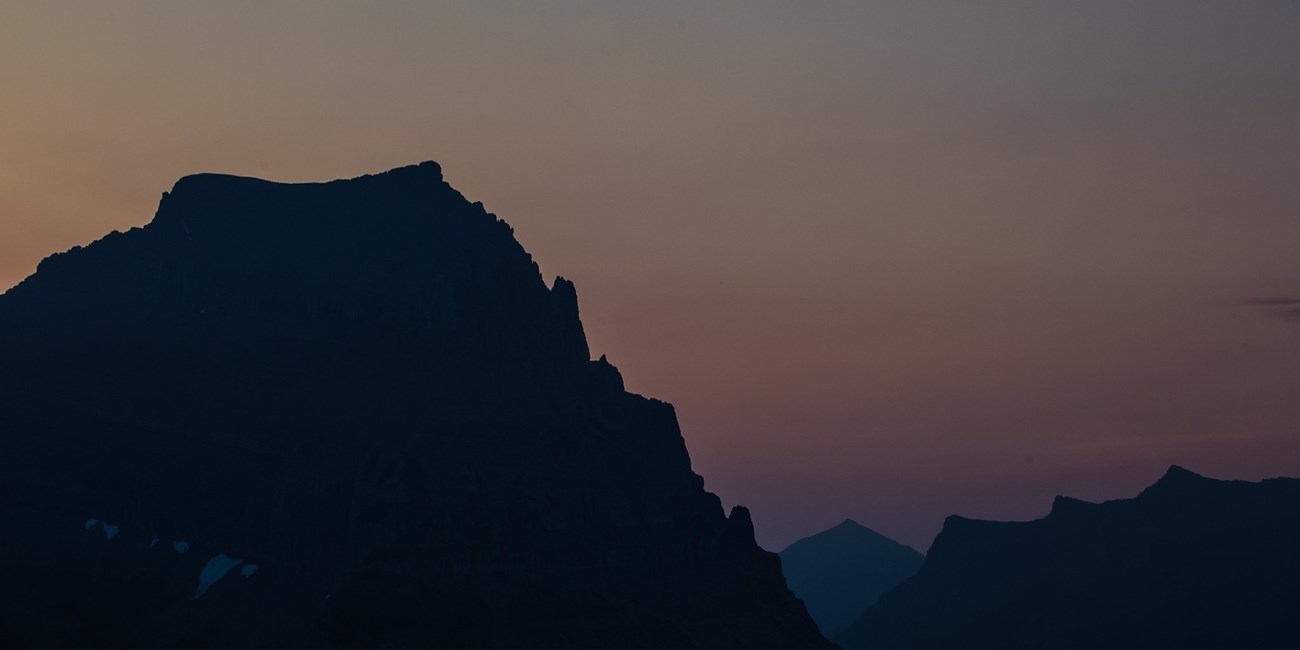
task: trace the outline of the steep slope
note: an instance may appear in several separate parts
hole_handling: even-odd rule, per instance
[[[1300,648],[1300,629],[1293,620],[1300,603],[1300,479],[1272,479],[1257,483],[1211,480],[1174,466],[1162,479],[1135,498],[1094,504],[1058,496],[1048,517],[1030,522],[1010,523],[948,518],[919,573],[884,596],[839,638],[846,649],[986,647],[1015,648]]]
[[[726,514],[693,471],[671,405],[625,392],[619,372],[604,360],[590,360],[572,283],[559,278],[549,288],[508,225],[450,188],[433,162],[323,184],[285,184],[219,175],[186,176],[165,196],[152,223],[46,259],[36,273],[0,299],[0,531],[1,637],[23,645],[88,647],[828,648],[785,584],[776,557],[757,548],[745,509]]]
[[[832,639],[884,593],[916,572],[925,560],[924,556],[913,549],[884,536],[851,520],[846,520],[835,527],[795,542],[779,553],[787,582],[793,592],[802,600],[823,633]]]

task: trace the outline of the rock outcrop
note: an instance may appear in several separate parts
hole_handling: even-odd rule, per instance
[[[10,605],[0,609],[0,636],[19,645],[85,647],[795,648],[830,648],[782,579],[778,558],[756,546],[747,511],[726,513],[692,468],[671,405],[624,392],[621,376],[606,360],[590,360],[573,284],[559,277],[549,288],[508,225],[447,185],[437,164],[428,162],[371,176],[319,184],[289,184],[209,174],[185,177],[163,199],[152,223],[46,259],[34,274],[0,298],[0,584]]]
[[[991,522],[949,517],[918,574],[886,594],[838,639],[849,650],[956,648],[1300,648],[1300,627],[1295,626],[1295,613],[1300,606],[1300,480],[1279,478],[1256,483],[1212,480],[1175,466],[1158,482],[1133,499],[1096,504],[1058,496],[1048,517],[1030,522]]]
[[[849,519],[828,530],[796,541],[780,553],[784,575],[792,591],[802,600],[823,633],[832,638],[842,631],[883,594],[916,572],[924,562],[924,556],[915,550],[880,534]]]

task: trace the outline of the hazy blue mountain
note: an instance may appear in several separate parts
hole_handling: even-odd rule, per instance
[[[1048,517],[1028,522],[992,522],[950,517],[932,546],[921,571],[885,595],[837,638],[846,650],[922,650],[948,648],[1056,649],[1133,648],[1300,648],[1300,627],[1295,622],[1300,606],[1300,480],[1284,478],[1253,482],[1212,480],[1175,466],[1163,478],[1133,499],[1091,503],[1058,496]]]
[[[886,537],[849,519],[830,529],[794,542],[780,553],[784,575],[791,590],[802,600],[823,633],[832,637],[841,631],[884,593],[916,572],[924,561],[924,556],[916,550]]]

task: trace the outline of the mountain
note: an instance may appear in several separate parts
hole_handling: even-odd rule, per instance
[[[913,549],[877,533],[851,520],[846,520],[835,527],[795,542],[779,553],[786,580],[791,589],[803,602],[823,633],[832,639],[884,593],[916,572],[925,560],[924,556]]]
[[[740,648],[830,648],[782,578],[778,558],[755,545],[749,513],[738,506],[727,515],[692,467],[671,405],[626,392],[620,374],[605,358],[590,360],[573,284],[559,277],[549,287],[509,226],[447,185],[437,164],[428,162],[361,178],[314,184],[286,184],[211,174],[184,177],[164,196],[151,223],[45,259],[33,275],[0,297],[0,553],[0,636],[7,647]]]
[[[1300,648],[1300,629],[1294,622],[1300,604],[1300,479],[1277,478],[1257,483],[1213,480],[1173,466],[1164,477],[1135,498],[1096,504],[1058,496],[1048,517],[1030,522],[991,522],[949,517],[919,573],[884,596],[838,638],[846,650],[920,649],[961,647],[1040,648]]]

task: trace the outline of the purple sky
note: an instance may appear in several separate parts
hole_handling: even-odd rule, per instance
[[[62,2],[9,0],[0,11],[0,287],[19,282],[43,256],[149,220],[160,194],[184,174],[213,171],[298,181],[347,177],[434,158],[454,185],[510,222],[547,275],[574,279],[594,354],[609,354],[633,390],[675,403],[697,469],[725,502],[751,506],[761,542],[773,549],[850,517],[924,550],[947,514],[1019,519],[1043,515],[1057,492],[1094,499],[1130,496],[1173,463],[1226,479],[1300,473],[1300,68],[1300,4],[1285,0],[1238,3],[1180,0],[1064,2],[446,2]]]

